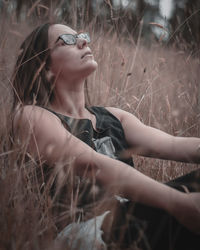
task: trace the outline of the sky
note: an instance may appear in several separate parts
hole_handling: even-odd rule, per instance
[[[166,17],[166,19],[169,19],[171,16],[173,9],[173,0],[160,0],[159,6],[160,12],[163,17]]]
[[[173,9],[173,0],[159,0],[159,6],[160,12],[161,14],[164,18],[169,19],[171,16]],[[158,1],[158,0],[144,0],[148,3],[152,5],[157,5]],[[131,1],[129,0],[122,0],[122,4],[125,6]],[[120,2],[118,1],[120,0],[115,0],[116,3]]]

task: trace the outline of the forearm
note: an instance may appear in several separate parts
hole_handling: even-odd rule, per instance
[[[190,163],[200,163],[200,138],[186,137],[176,137],[168,135],[167,136],[163,136],[163,137],[160,141],[155,139],[156,140],[150,140],[144,143],[143,142],[143,146],[139,146],[137,145],[132,148],[129,149],[124,152],[124,157],[130,157],[130,156],[135,154],[147,157],[149,157],[168,160]]]
[[[146,176],[139,172],[135,169],[121,162],[111,159],[107,160],[106,158],[103,165],[100,160],[106,156],[100,156],[101,159],[96,159],[96,164],[98,165],[96,175],[97,181],[101,183],[105,188],[116,194],[122,195],[136,202],[142,203],[142,204],[162,209],[164,210],[176,218],[180,223],[184,225],[189,229],[195,232],[200,232],[200,194],[196,193],[197,194],[191,193],[189,194],[180,192],[168,186],[158,182]]]
[[[137,154],[143,156],[162,159],[171,160],[190,163],[200,163],[200,138],[190,137],[183,137],[173,136],[167,133],[149,126],[144,125],[139,121],[134,118],[130,114],[125,116],[122,120],[122,124],[125,132],[126,139],[130,146],[130,149],[126,151],[124,155],[128,157],[132,154]]]
[[[171,155],[173,156],[174,160],[191,163],[200,163],[200,140],[199,138],[189,137],[187,138],[186,136],[185,138],[181,137],[174,137],[174,139],[172,145]]]
[[[100,159],[96,158],[96,163],[99,167],[99,171],[97,175],[97,181],[101,183],[105,187],[112,192],[120,194],[134,201],[142,203],[151,206],[157,207],[166,210],[170,212],[173,206],[180,197],[181,193],[163,184],[156,181],[141,173],[135,169],[127,165],[122,162],[111,159],[109,159],[105,156],[99,156]],[[105,157],[104,163],[101,164],[103,157]]]

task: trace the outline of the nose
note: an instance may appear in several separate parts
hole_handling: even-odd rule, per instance
[[[77,45],[79,49],[81,49],[85,47],[86,45],[87,47],[87,41],[86,40],[82,38],[78,38],[77,41]]]

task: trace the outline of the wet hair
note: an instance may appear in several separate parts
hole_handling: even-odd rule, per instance
[[[20,47],[19,54],[15,65],[13,74],[12,78],[12,82],[14,94],[14,107],[19,103],[25,105],[30,105],[34,104],[38,105],[45,106],[50,102],[53,97],[53,83],[47,79],[47,72],[49,68],[50,64],[50,50],[48,47],[48,31],[51,24],[49,23],[45,23],[32,31],[24,41]]]

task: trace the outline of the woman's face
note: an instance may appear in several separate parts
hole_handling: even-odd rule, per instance
[[[97,62],[95,61],[90,49],[85,39],[81,38],[77,38],[76,44],[72,45],[66,45],[62,39],[58,39],[60,35],[66,34],[70,34],[75,35],[78,33],[69,27],[64,25],[59,24],[55,24],[50,26],[48,34],[49,38],[49,45],[51,49],[51,53],[50,54],[51,58],[50,69],[51,73],[56,77],[62,77],[67,80],[68,78],[73,80],[79,78],[85,78],[94,71],[97,67]]]

